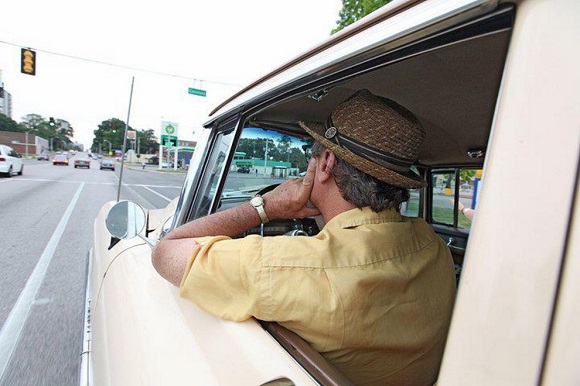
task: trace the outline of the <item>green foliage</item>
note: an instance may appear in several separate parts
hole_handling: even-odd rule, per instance
[[[451,225],[453,224],[453,208],[447,208],[434,206],[432,210],[433,210],[432,217],[435,222],[438,222]],[[458,222],[458,227],[466,229],[470,229],[471,225],[471,221],[464,216],[459,213]]]
[[[461,169],[460,172],[460,182],[461,184],[465,183],[469,183],[470,185],[474,179],[476,172],[476,170],[472,169]]]
[[[125,122],[117,118],[110,118],[110,119],[103,121],[99,124],[97,129],[93,131],[95,137],[91,146],[91,151],[97,152],[100,150],[103,152],[113,151],[116,149],[122,149],[123,143],[123,137],[125,129]],[[113,126],[117,129],[115,134],[113,132]]]
[[[340,18],[337,22],[337,27],[332,30],[331,35],[343,29],[383,6],[393,0],[342,0],[343,6],[339,13]]]
[[[18,125],[19,130],[15,130],[13,131],[27,132],[46,139],[52,143],[53,149],[60,150],[70,149],[72,146],[72,138],[74,134],[74,130],[71,124],[65,120],[59,119],[54,127],[49,125],[49,121],[40,115],[38,114],[27,114]]]
[[[111,118],[100,123],[97,129],[93,131],[95,136],[90,149],[94,152],[98,152],[109,153],[109,148],[113,151],[122,149],[125,130],[125,122],[117,118]],[[158,151],[159,145],[153,129],[136,130],[136,134],[135,147],[136,153],[152,154]],[[126,144],[128,149],[130,148],[129,139]],[[127,130],[135,130],[129,126]]]
[[[17,132],[22,132],[26,131],[25,127],[4,114],[0,112],[0,131]]]
[[[154,154],[159,148],[159,143],[158,139],[155,135],[154,129],[148,129],[146,130],[137,130],[136,134],[138,139],[137,144],[138,142],[139,148],[135,150],[139,153],[150,154]]]

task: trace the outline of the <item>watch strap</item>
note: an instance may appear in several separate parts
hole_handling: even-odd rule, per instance
[[[263,203],[264,203],[264,201],[262,197],[258,195],[256,197],[260,198],[260,203],[257,205],[252,204],[252,205],[256,210],[262,222],[263,223],[267,223],[270,221],[269,220],[266,214]]]

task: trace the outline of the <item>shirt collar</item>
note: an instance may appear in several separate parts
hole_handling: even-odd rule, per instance
[[[388,222],[399,222],[403,221],[402,217],[394,208],[386,209],[377,213],[372,211],[370,207],[363,207],[362,209],[355,208],[339,214],[333,218],[323,227],[327,229],[346,228],[354,227],[365,224],[376,224]]]

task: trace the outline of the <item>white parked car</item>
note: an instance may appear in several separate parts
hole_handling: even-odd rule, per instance
[[[580,380],[580,237],[579,183],[580,123],[580,3],[576,0],[401,0],[395,1],[272,72],[222,103],[211,113],[196,148],[180,197],[161,210],[146,210],[127,202],[105,204],[95,221],[94,244],[90,254],[84,347],[82,357],[82,384],[109,385],[344,385],[350,383],[303,340],[276,324],[252,319],[239,323],[220,320],[179,296],[177,288],[159,276],[150,263],[151,244],[171,229],[189,221],[251,199],[253,195],[304,169],[305,161],[295,156],[308,136],[298,121],[325,121],[335,105],[362,88],[397,101],[418,115],[428,133],[416,169],[430,184],[427,188],[411,192],[411,199],[405,206],[405,216],[422,216],[447,243],[455,261],[458,285],[451,325],[437,381],[437,385],[578,385]],[[236,173],[236,155],[249,153],[258,129],[260,140],[287,137],[286,154],[280,153],[279,160],[263,161],[260,176]],[[290,232],[307,237],[321,229],[315,218],[289,221],[273,221],[245,234],[278,235]],[[473,221],[469,220],[458,204],[476,211]],[[247,44],[254,53],[268,49]],[[467,182],[473,189],[460,189]]]
[[[0,174],[10,178],[13,174],[22,175],[24,166],[20,155],[11,147],[6,145],[0,144]]]

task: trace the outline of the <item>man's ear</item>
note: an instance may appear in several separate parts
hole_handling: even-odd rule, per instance
[[[318,161],[317,166],[317,176],[320,182],[324,182],[333,177],[331,173],[333,169],[336,164],[336,158],[335,154],[331,151],[326,149],[319,157],[317,157]]]

